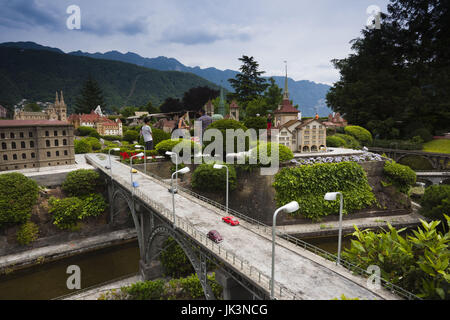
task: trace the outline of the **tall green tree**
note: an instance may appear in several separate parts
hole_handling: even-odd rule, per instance
[[[253,100],[258,98],[266,89],[269,85],[266,81],[261,75],[265,73],[264,71],[259,71],[259,64],[255,61],[253,57],[249,57],[244,55],[238,59],[243,63],[240,69],[240,73],[236,75],[235,79],[227,79],[230,83],[234,90],[234,93],[230,93],[228,96],[230,100],[234,99],[238,100],[241,106],[245,109],[248,103]]]
[[[89,77],[84,84],[80,91],[80,93],[76,100],[74,112],[79,113],[89,113],[93,110],[100,105],[103,111],[106,106],[105,104],[103,94],[101,89],[98,84],[96,80],[91,77]]]
[[[210,88],[206,86],[201,86],[203,87],[198,87],[192,88],[185,92],[183,96],[182,102],[187,109],[193,111],[197,111],[201,109],[210,99],[214,99],[219,96],[219,90],[215,90]]]
[[[282,89],[276,84],[274,79],[271,77],[270,79],[269,77],[270,84],[267,89],[264,93],[264,97],[266,101],[267,109],[267,111],[272,111],[276,110],[281,103],[283,98]]]
[[[412,137],[416,131],[425,129],[435,134],[447,129],[450,116],[450,45],[450,5],[448,1],[429,0],[391,0],[387,13],[382,14],[381,29],[362,29],[362,37],[352,40],[353,53],[348,58],[331,61],[340,72],[340,80],[335,83],[327,95],[327,102],[334,110],[343,114],[350,123],[368,128],[377,136],[383,138]]]

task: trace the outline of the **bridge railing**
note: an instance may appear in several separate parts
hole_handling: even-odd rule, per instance
[[[281,231],[277,231],[277,235],[286,240],[313,253],[333,262],[337,262],[337,256],[297,238]],[[381,285],[390,292],[408,300],[420,300],[421,298],[406,290],[380,277]],[[228,213],[237,217],[240,219],[249,223],[260,231],[269,234],[272,232],[272,227],[245,215],[233,209],[228,208]],[[173,213],[158,204],[149,198],[138,189],[132,190],[129,182],[119,177],[114,176],[115,180],[120,180],[123,185],[132,192],[139,194],[150,204],[153,204],[155,209],[160,210],[171,221],[173,221]],[[256,274],[256,276],[251,278],[264,288],[270,291],[270,278],[247,262],[245,264],[250,267],[249,275]],[[185,188],[178,186],[178,190],[183,192],[209,204],[224,212],[226,211],[226,207],[221,204]],[[294,299],[300,299],[296,294],[280,284],[275,283],[275,291],[280,298],[285,300]],[[365,278],[373,274],[345,260],[340,259],[340,264],[350,271]],[[146,175],[150,176],[158,183],[166,187],[171,185],[160,177],[147,171]],[[191,225],[191,230],[195,230],[195,238],[200,231],[196,230],[194,226],[180,217],[176,220]],[[229,255],[233,256],[232,265],[236,268],[235,261],[244,261],[236,257],[234,253],[230,252]],[[215,244],[202,233],[205,241],[213,245]],[[225,249],[217,249],[217,252],[226,250]],[[230,257],[225,252],[225,258]],[[241,262],[242,268],[245,263]],[[194,234],[188,233],[192,236]]]
[[[199,231],[195,226],[185,219],[177,215],[175,227],[181,230],[190,236],[206,248],[239,271],[253,281],[262,288],[270,292],[271,286],[270,277],[265,274],[257,268],[253,266],[246,260],[238,256],[234,253],[211,241],[204,232]],[[132,188],[129,182],[120,177],[114,176],[114,179],[131,192],[134,196],[139,198],[153,208],[157,212],[165,217],[170,221],[174,220],[173,212],[167,209],[150,198],[140,190]],[[274,290],[275,298],[282,300],[300,300],[301,297],[283,285],[275,281]]]

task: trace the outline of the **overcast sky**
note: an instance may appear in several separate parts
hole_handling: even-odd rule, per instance
[[[33,41],[43,45],[59,48],[66,52],[80,50],[93,53],[117,50],[124,53],[130,51],[145,57],[167,56],[175,58],[185,65],[238,70],[240,66],[238,59],[243,55],[254,56],[267,75],[283,75],[284,61],[288,60],[289,76],[296,80],[307,80],[330,84],[339,79],[339,75],[329,61],[335,58],[345,58],[351,51],[349,41],[359,36],[369,17],[365,10],[371,5],[377,5],[384,13],[389,0],[211,0],[37,0],[0,0],[0,42],[15,41]],[[77,5],[81,10],[81,30],[69,30],[65,24],[70,15],[66,11],[70,5]]]

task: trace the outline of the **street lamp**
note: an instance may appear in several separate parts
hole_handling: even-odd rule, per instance
[[[109,166],[105,166],[105,168],[110,170],[110,174],[112,177],[112,172],[111,157],[110,152],[113,151],[120,151],[120,148],[113,148],[108,150],[109,162]]]
[[[176,186],[174,192],[177,193],[178,179],[178,154],[174,152],[168,151],[167,150],[165,154],[169,156],[175,156],[175,161],[176,169],[175,167],[176,178]],[[170,192],[172,192],[173,191],[171,186],[171,188],[167,190]]]
[[[144,150],[144,170],[145,174],[147,174],[146,169],[146,162],[147,158],[145,145],[143,146],[139,145],[135,145],[136,150],[138,148],[143,148]]]
[[[339,220],[339,227],[338,246],[338,254],[337,263],[339,266],[340,262],[341,243],[342,241],[342,224],[343,204],[343,196],[341,192],[330,192],[325,194],[324,199],[324,200],[331,201],[335,201],[338,194],[340,197],[340,201]]]
[[[175,192],[173,188],[173,178],[176,173],[184,174],[190,171],[189,167],[184,167],[178,171],[174,172],[171,177],[171,190],[172,196],[173,214],[174,218],[173,225],[175,229],[176,227],[176,223],[175,206],[175,196],[174,198]]]
[[[289,213],[295,212],[299,209],[299,205],[297,201],[292,201],[284,206],[277,209],[274,214],[273,218],[272,235],[272,263],[271,284],[271,299],[274,299],[274,284],[275,264],[275,245],[276,223],[276,218],[278,213],[283,211]]]
[[[139,153],[139,154],[134,155],[130,157],[130,170],[131,186],[133,187],[137,187],[139,186],[137,182],[133,182],[133,174],[132,159],[135,158],[142,157],[143,155],[143,153]]]
[[[226,168],[226,215],[228,215],[228,209],[229,189],[228,185],[229,183],[229,170],[227,166],[225,165],[218,164],[214,164],[213,168],[215,169],[219,169]]]

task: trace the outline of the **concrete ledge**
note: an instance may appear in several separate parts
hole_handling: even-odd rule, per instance
[[[18,269],[33,265],[40,262],[45,261],[47,262],[56,260],[77,254],[99,249],[126,241],[130,241],[136,239],[136,230],[134,229],[125,229],[87,238],[83,239],[79,239],[61,244],[38,248],[14,254],[7,255],[0,257],[0,273],[5,269]]]

